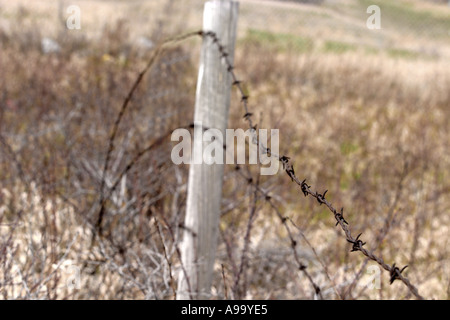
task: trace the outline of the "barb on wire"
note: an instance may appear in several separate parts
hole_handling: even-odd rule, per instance
[[[355,240],[351,240],[347,239],[347,241],[353,244],[351,252],[358,251],[360,251],[362,248],[366,243],[359,239],[359,238],[362,234],[361,232],[356,238]]]
[[[328,190],[325,190],[323,194],[321,194],[317,192],[316,193],[316,198],[320,205],[323,205],[321,204],[325,203],[325,196]]]
[[[335,217],[337,221],[335,225],[336,226],[341,222],[348,225],[348,223],[345,219],[343,215],[343,210],[344,208],[342,207],[340,212],[339,213],[335,211],[335,213],[334,211]]]
[[[402,268],[401,270],[397,267],[395,265],[395,263],[394,263],[391,270],[390,275],[390,284],[392,284],[395,280],[400,279],[401,279],[400,276],[403,271],[408,267],[407,265]]]
[[[301,183],[301,189],[305,197],[308,195],[308,194],[307,190],[312,186],[310,186],[306,183],[306,179],[304,179]]]

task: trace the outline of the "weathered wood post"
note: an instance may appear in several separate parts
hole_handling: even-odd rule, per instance
[[[202,151],[208,143],[194,137],[192,160],[190,166],[187,196],[187,206],[183,239],[180,247],[183,266],[183,270],[179,273],[177,299],[206,299],[210,297],[210,292],[217,244],[222,191],[224,164],[193,163],[194,158],[203,159]],[[220,55],[217,45],[213,42],[211,37],[204,37],[203,40],[197,86],[194,119],[195,124],[204,128],[214,128],[220,130],[224,138],[228,119],[231,90],[231,78],[226,65]],[[238,12],[238,2],[225,0],[206,1],[204,8],[203,31],[214,31],[228,54],[228,59],[233,64]]]

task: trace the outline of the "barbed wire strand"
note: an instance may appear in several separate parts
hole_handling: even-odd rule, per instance
[[[153,66],[161,54],[163,53],[167,46],[187,39],[194,36],[198,35],[198,31],[189,33],[168,39],[159,44],[155,49],[144,69],[139,73],[136,79],[124,100],[113,126],[108,142],[108,146],[102,172],[100,184],[100,193],[99,202],[100,208],[95,226],[99,236],[102,236],[102,221],[104,216],[105,210],[103,203],[105,196],[104,192],[106,181],[106,176],[113,151],[115,147],[115,141],[121,121],[137,88],[141,82],[144,76]]]
[[[243,177],[248,183],[252,184],[256,191],[263,195],[263,196],[266,201],[272,208],[276,214],[284,228],[289,238],[290,244],[293,254],[294,259],[299,269],[304,275],[308,280],[314,289],[314,293],[321,299],[323,299],[322,292],[320,287],[314,280],[307,270],[307,266],[303,263],[298,255],[297,248],[297,242],[288,224],[287,225],[288,218],[284,217],[278,207],[274,204],[272,199],[268,193],[259,186],[259,184],[255,184],[251,176],[248,176],[243,173],[239,165],[237,164],[235,168],[239,175]]]
[[[403,282],[417,299],[423,300],[425,298],[419,294],[418,290],[409,280],[401,274],[406,266],[401,269],[395,267],[395,263],[391,266],[385,263],[383,259],[377,256],[371,251],[367,250],[362,246],[366,244],[360,238],[361,234],[354,238],[351,233],[347,222],[343,216],[343,207],[339,213],[325,197],[327,190],[322,194],[312,191],[310,186],[306,183],[306,179],[301,181],[295,174],[293,165],[291,159],[284,155],[280,156],[272,153],[270,149],[263,145],[258,138],[256,128],[251,118],[253,114],[249,112],[248,101],[249,97],[244,90],[234,71],[234,68],[229,59],[228,54],[215,33],[211,31],[202,31],[198,33],[203,37],[210,37],[218,49],[221,56],[227,67],[227,69],[232,78],[232,83],[237,89],[241,97],[241,102],[245,111],[244,118],[247,122],[253,136],[252,141],[269,157],[275,157],[281,162],[286,173],[291,179],[291,181],[296,183],[301,189],[305,197],[309,195],[317,199],[320,205],[324,204],[333,214],[337,222],[345,234],[347,241],[353,244],[352,251],[360,251],[368,258],[376,262],[384,269],[390,273],[391,280],[391,284],[397,279]]]
[[[355,238],[351,234],[348,224],[343,215],[343,207],[339,213],[325,197],[328,190],[324,191],[323,193],[313,192],[310,186],[306,183],[306,179],[300,180],[295,174],[293,165],[291,159],[285,155],[281,156],[273,153],[270,149],[263,145],[258,138],[256,127],[253,123],[252,118],[252,114],[249,110],[248,101],[249,97],[244,90],[234,71],[234,67],[229,60],[228,55],[216,34],[211,31],[202,31],[191,32],[177,37],[171,38],[163,42],[155,49],[154,53],[145,68],[141,71],[124,101],[115,122],[110,136],[105,160],[103,168],[100,190],[101,191],[99,204],[104,203],[104,190],[106,179],[106,174],[114,147],[115,140],[121,120],[135,91],[145,74],[153,65],[159,56],[167,45],[182,41],[195,36],[200,36],[203,38],[210,38],[217,47],[219,51],[221,59],[223,60],[232,79],[232,85],[236,87],[241,97],[241,103],[244,109],[244,118],[247,123],[252,135],[252,142],[257,145],[260,150],[269,157],[273,157],[280,161],[286,173],[300,188],[305,197],[310,196],[316,199],[320,205],[324,204],[333,214],[336,220],[336,226],[339,225],[345,234],[346,240],[352,244],[352,251],[360,251],[367,257],[376,262],[384,269],[390,273],[390,282],[392,283],[396,280],[402,281],[417,299],[425,299],[419,293],[417,289],[409,280],[401,274],[407,266],[400,269],[394,265],[390,266],[372,252],[367,250],[363,247],[366,243],[360,239],[361,233]],[[291,247],[293,247],[294,257],[299,265],[299,268],[309,280],[313,286],[317,294],[321,295],[320,289],[314,282],[312,278],[306,270],[306,266],[299,259],[295,249],[296,244],[291,231],[286,223],[287,219],[281,215],[280,210],[275,210],[283,223],[291,240]],[[99,234],[101,235],[101,225],[104,212],[104,204],[99,213],[96,226]]]

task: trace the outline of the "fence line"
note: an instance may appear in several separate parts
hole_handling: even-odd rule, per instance
[[[105,160],[103,167],[100,189],[100,198],[98,204],[100,207],[97,220],[95,226],[99,236],[102,236],[102,223],[105,211],[104,203],[105,199],[104,195],[106,179],[106,173],[109,167],[109,162],[110,162],[112,153],[115,147],[115,141],[120,122],[128,107],[130,101],[135,91],[139,85],[147,71],[151,69],[159,56],[161,55],[168,45],[184,40],[198,34],[198,32],[193,32],[177,37],[171,38],[161,43],[154,51],[150,59],[144,69],[139,74],[132,86],[125,99],[124,100],[118,115],[114,123],[110,137],[108,141],[108,147]],[[95,240],[96,232],[93,232],[92,244]]]
[[[312,191],[311,186],[307,184],[306,179],[300,180],[295,173],[291,158],[285,155],[279,155],[272,153],[270,149],[263,145],[259,140],[257,135],[256,126],[252,119],[253,114],[250,111],[248,103],[249,97],[244,91],[240,81],[237,77],[234,71],[234,66],[228,61],[228,55],[217,36],[214,32],[208,31],[196,31],[166,40],[157,47],[149,62],[145,68],[138,76],[126,98],[119,113],[115,123],[110,137],[103,171],[100,191],[101,191],[99,204],[100,208],[96,228],[99,236],[102,237],[101,228],[101,224],[105,209],[105,187],[105,177],[114,147],[114,143],[118,128],[123,115],[134,92],[141,81],[144,75],[152,66],[159,55],[163,52],[163,48],[169,45],[195,36],[210,37],[217,46],[221,57],[227,66],[227,69],[232,78],[232,83],[237,89],[241,98],[241,103],[245,112],[243,116],[252,134],[252,143],[256,144],[261,152],[270,157],[276,158],[282,164],[283,168],[291,181],[296,183],[305,197],[310,196],[316,199],[319,205],[325,205],[333,215],[336,221],[336,227],[338,224],[344,232],[346,240],[352,244],[351,252],[359,251],[369,259],[374,261],[389,273],[391,285],[395,280],[399,280],[404,283],[412,294],[418,299],[425,299],[419,293],[417,289],[402,273],[407,266],[400,269],[394,262],[392,266],[385,263],[383,259],[379,257],[372,252],[364,248],[365,243],[361,238],[362,232],[356,238],[350,233],[349,225],[344,216],[344,207],[338,211],[326,198],[327,189],[322,193]],[[316,294],[320,297],[323,297],[320,288],[314,281],[312,277],[307,270],[307,266],[300,261],[296,249],[297,243],[287,223],[291,219],[282,215],[280,211],[274,204],[269,194],[260,187],[254,186],[258,193],[262,194],[274,210],[287,232],[291,242],[294,258],[298,265],[299,269],[306,277],[313,287]],[[134,165],[143,154],[152,149],[152,146],[140,152],[140,156],[134,159],[127,165],[127,169],[119,176],[122,177]],[[246,179],[251,185],[253,182],[253,178],[243,175],[242,177]],[[117,179],[114,185],[114,190],[117,186],[119,179]],[[113,192],[110,188],[109,195]],[[192,123],[189,127],[193,127]]]
[[[271,153],[270,148],[265,147],[258,139],[256,131],[256,127],[253,123],[251,118],[253,114],[249,112],[248,103],[249,96],[244,91],[240,80],[236,77],[233,66],[227,58],[228,54],[224,51],[224,47],[220,43],[220,41],[214,33],[210,32],[201,32],[202,36],[211,37],[216,44],[224,60],[228,66],[228,70],[232,76],[234,85],[236,86],[241,96],[241,101],[245,111],[244,118],[247,122],[249,128],[253,134],[253,142],[257,144],[261,151],[269,156],[277,158],[281,162],[286,173],[291,179],[291,181],[296,183],[300,188],[305,197],[309,195],[317,199],[319,205],[325,204],[333,214],[336,220],[336,226],[339,224],[346,236],[346,240],[352,244],[352,252],[357,251],[361,251],[365,256],[374,261],[390,273],[390,281],[391,285],[397,278],[403,282],[417,299],[425,299],[419,293],[416,287],[405,277],[401,273],[407,266],[403,267],[401,270],[393,264],[392,266],[387,265],[383,259],[362,247],[367,244],[360,239],[361,233],[355,238],[352,235],[343,214],[343,208],[338,212],[325,197],[327,190],[322,193],[311,191],[311,186],[306,183],[306,179],[300,180],[295,174],[293,165],[291,159],[285,155],[280,156]],[[292,246],[295,246],[295,241]]]

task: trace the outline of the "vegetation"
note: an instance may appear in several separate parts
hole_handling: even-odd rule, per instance
[[[156,44],[166,37],[201,28],[202,1],[190,0],[181,5],[172,1],[92,2],[82,8],[82,29],[74,32],[62,26],[55,1],[21,1],[0,3],[0,299],[173,299],[181,266],[177,249],[183,230],[188,166],[175,166],[170,160],[172,130],[192,123],[200,40],[190,39],[163,52],[137,88],[119,126],[109,167],[103,179],[107,190],[115,188],[105,199],[104,238],[95,237],[104,165],[112,129],[122,105],[138,75],[155,52],[144,39],[150,39]],[[345,207],[345,218],[355,236],[361,233],[367,247],[390,264],[409,267],[403,272],[425,298],[449,299],[450,158],[449,154],[450,102],[450,44],[443,34],[448,31],[448,7],[419,1],[382,1],[382,25],[397,26],[380,32],[365,29],[366,12],[359,16],[354,12],[366,2],[346,1],[348,15],[333,14],[333,4],[268,3],[257,6],[251,1],[241,3],[239,38],[235,55],[235,70],[250,96],[249,105],[259,128],[280,129],[280,152],[290,156],[298,178],[305,178],[314,191],[328,190],[326,197],[337,208]],[[376,264],[353,251],[331,213],[311,197],[304,197],[301,191],[282,171],[276,176],[258,177],[259,167],[246,164],[240,170],[226,165],[218,252],[212,298],[281,299],[309,299],[315,297],[310,285],[299,269],[291,248],[291,241],[277,213],[288,216],[298,255],[326,299],[414,299],[407,287],[398,281],[389,286],[389,275],[381,270],[379,290],[368,286]],[[239,96],[233,92],[229,128],[246,128]],[[406,22],[424,19],[435,26],[427,33],[419,33]],[[41,40],[48,37],[58,42],[59,49],[44,54]],[[314,24],[309,28],[304,18],[314,14]],[[255,185],[268,194],[255,193]]]

